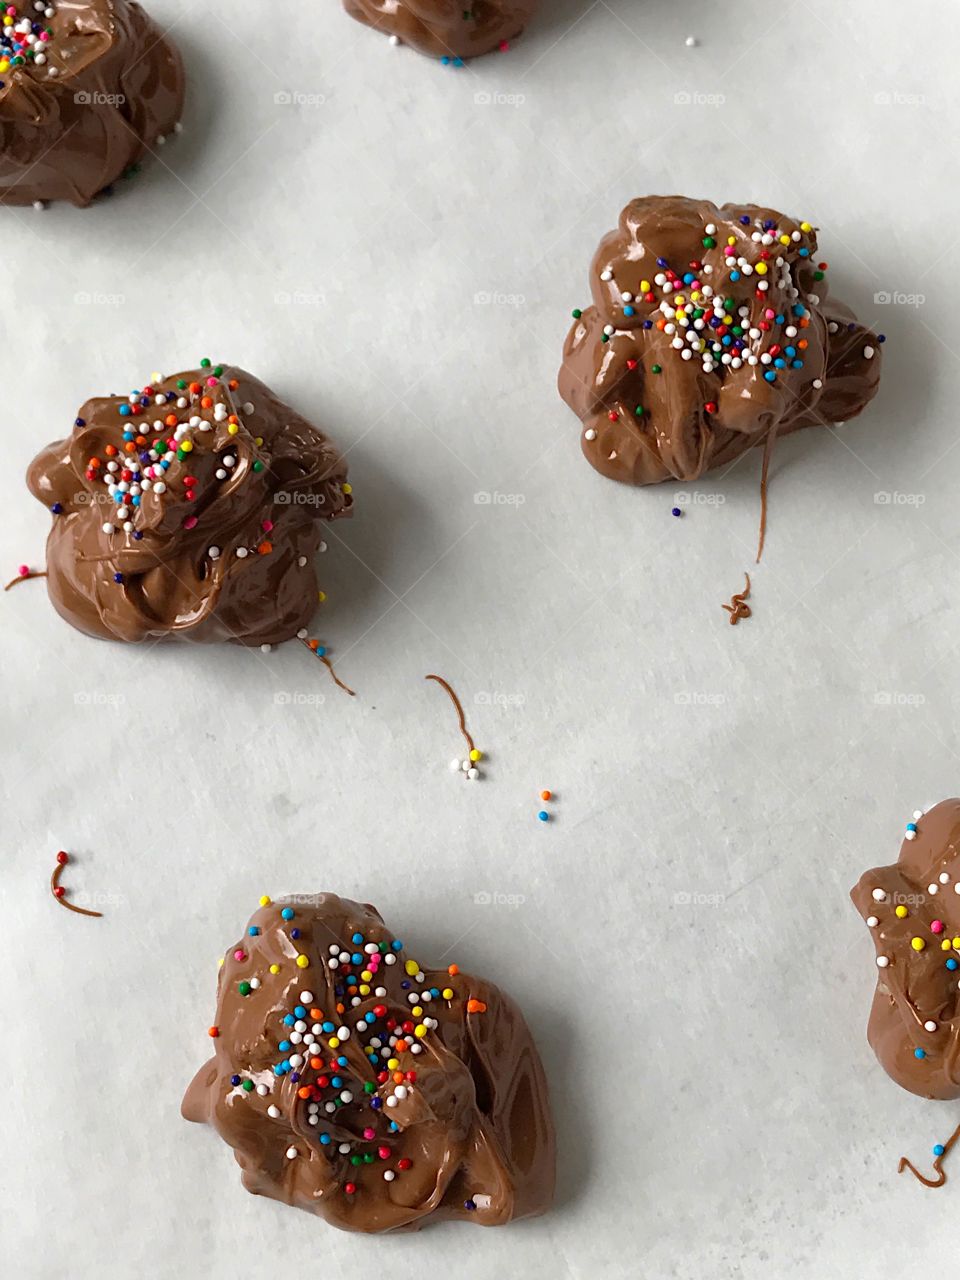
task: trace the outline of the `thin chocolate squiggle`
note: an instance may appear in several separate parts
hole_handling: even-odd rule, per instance
[[[56,901],[69,910],[79,914],[101,918],[103,913],[80,907],[68,901],[65,896],[65,889],[59,885],[59,878],[68,860],[67,855],[61,852],[58,856],[58,862],[51,876],[51,891]]]
[[[466,726],[465,715],[462,705],[456,693],[445,679],[435,674],[428,674],[425,679],[437,682],[447,693],[453,703],[458,715],[460,730],[468,746],[470,753],[475,750],[475,743]]]
[[[904,1169],[908,1168],[918,1181],[927,1187],[934,1188],[944,1185],[948,1178],[941,1165],[960,1136],[960,1124],[944,1145],[941,1153],[934,1159],[933,1166],[937,1173],[937,1179],[932,1179],[920,1173],[910,1160],[905,1157],[901,1158],[898,1165],[898,1173],[902,1173]]]
[[[733,595],[729,604],[722,604],[722,608],[730,613],[730,625],[736,625],[740,619],[752,616],[752,609],[745,602],[750,593],[751,587],[749,575],[745,573],[746,586],[744,590]]]
[[[332,678],[337,686],[346,692],[352,697],[356,696],[355,691],[345,684],[336,674],[331,661],[326,656],[317,653],[318,642],[302,639],[301,642],[317,656],[318,656],[330,672]]]
[[[761,482],[761,509],[758,546],[756,563],[760,563],[765,543],[768,504],[768,477],[769,465],[777,432],[777,426],[769,431],[764,446]]]
[[[21,582],[37,578],[45,578],[47,575],[46,571],[34,571],[30,570],[25,574],[19,574],[3,587],[4,592],[8,591],[17,584]]]

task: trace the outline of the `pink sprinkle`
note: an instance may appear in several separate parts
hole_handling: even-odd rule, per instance
[[[18,568],[18,573],[20,577],[26,577],[29,573],[29,567],[25,564],[21,564]]]
[[[238,948],[234,953],[235,959],[239,961],[242,961],[246,959],[246,954],[243,950]]]
[[[268,519],[262,520],[262,529],[266,532],[270,532],[275,527],[272,521]]]
[[[207,378],[207,385],[212,387],[218,385],[218,379],[212,376]]]
[[[198,517],[191,515],[184,519],[183,526],[186,529],[193,529],[198,523]]]
[[[363,1134],[365,1140],[372,1140],[376,1135],[375,1130],[369,1127],[364,1129]]]
[[[938,919],[932,922],[931,927],[932,932],[936,934],[943,932],[944,926],[942,921]]]
[[[776,314],[773,310],[767,309],[765,312],[765,318],[769,320],[775,319]]]

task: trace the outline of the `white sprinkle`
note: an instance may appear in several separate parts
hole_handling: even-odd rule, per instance
[[[601,273],[600,279],[605,282],[612,281],[613,277],[613,273],[611,269],[608,268]]]
[[[597,434],[593,428],[588,428],[585,432],[585,440],[591,441],[595,439]]]
[[[877,926],[879,922],[878,917],[874,916],[871,916],[867,918],[866,922],[869,927],[873,928]]]
[[[389,41],[390,45],[396,47],[400,45],[401,43],[400,37],[394,34],[389,37]]]
[[[249,553],[247,547],[239,547],[236,551],[236,556],[241,559],[246,558]]]
[[[304,567],[307,563],[307,556],[300,556],[297,563],[299,567]],[[304,635],[306,635],[306,631],[304,631]]]
[[[876,958],[877,967],[882,968],[888,967],[890,962],[888,956],[881,955]]]
[[[296,1147],[290,1145],[287,1149],[285,1154],[287,1159],[291,1160],[296,1158],[298,1154]]]
[[[399,1105],[396,1096],[389,1096],[386,1100],[386,1104],[388,1108],[395,1108]]]
[[[881,888],[875,888],[872,892],[873,901],[882,902],[887,901],[887,893]]]
[[[270,1105],[267,1110],[268,1116],[275,1119],[280,1117],[280,1110],[274,1105]]]
[[[260,988],[261,983],[259,978],[254,977],[250,979],[250,987],[255,990]]]
[[[474,768],[470,768],[467,772],[467,779],[472,781],[476,780],[480,777],[480,773],[478,769]]]
[[[813,385],[814,389],[822,389],[823,385],[823,381],[818,378],[813,381]]]
[[[325,553],[328,549],[328,545],[325,541],[321,541],[317,550],[321,553]]]
[[[948,884],[950,880],[949,874],[945,872],[942,872],[939,877],[940,883],[944,885]]]
[[[306,628],[301,628],[297,633],[297,639],[303,640],[307,638],[308,632]]]
[[[864,349],[863,354],[865,358],[869,360],[873,358],[875,354],[875,349],[871,346],[867,345]]]
[[[917,821],[924,816],[924,811],[918,809],[913,812],[913,820]]]
[[[461,765],[462,763],[460,759],[453,759],[450,763],[449,768],[451,772],[459,772],[461,769]]]
[[[255,413],[255,407],[252,403],[248,401],[242,406],[242,410],[244,414],[251,415]]]
[[[905,839],[909,841],[913,841],[916,837],[916,832],[909,830],[905,832]]]
[[[934,1020],[929,1020],[924,1023],[924,1029],[928,1032],[934,1032],[938,1029],[938,1025]]]
[[[388,1169],[384,1172],[383,1177],[384,1181],[391,1182],[395,1179],[396,1175],[394,1171]]]
[[[220,548],[217,546],[211,546],[208,550],[208,555],[211,560],[215,560],[219,559],[221,552]]]
[[[697,38],[693,36],[687,36],[685,43],[687,48],[697,47],[698,43]]]
[[[935,883],[931,883],[928,887],[928,893],[931,895],[935,895],[938,891],[938,885]]]
[[[314,998],[313,992],[308,991],[301,991],[300,996],[301,1003],[305,1005],[313,1003]]]
[[[271,645],[267,643],[260,645],[260,651],[263,653],[270,653],[272,649]]]
[[[267,1096],[269,1093],[269,1089],[267,1085],[263,1084],[256,1085],[256,1091],[259,1096]]]

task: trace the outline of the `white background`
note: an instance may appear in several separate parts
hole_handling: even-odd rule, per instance
[[[119,1277],[414,1274],[604,1276],[880,1280],[941,1270],[954,1251],[960,1175],[935,1193],[895,1174],[902,1152],[924,1162],[960,1119],[960,1106],[919,1101],[888,1082],[865,1043],[874,951],[846,893],[865,867],[893,860],[911,810],[957,792],[957,166],[958,101],[949,13],[928,27],[896,0],[723,5],[700,0],[554,0],[518,47],[457,72],[390,45],[327,2],[275,5],[151,0],[182,48],[190,77],[184,135],[93,209],[6,210],[1,564],[41,563],[49,517],[24,489],[23,469],[42,444],[67,432],[82,400],[211,359],[243,364],[332,434],[348,454],[358,514],[331,530],[316,628],[359,698],[343,696],[297,644],[267,656],[233,647],[122,647],[84,638],[58,619],[37,582],[2,598],[4,894],[0,928],[5,1088],[0,1245],[7,1275]],[[418,957],[454,959],[506,986],[524,1007],[548,1067],[559,1142],[559,1194],[548,1217],[491,1232],[454,1224],[388,1240],[345,1236],[304,1214],[244,1192],[228,1147],[178,1116],[182,1090],[208,1053],[218,954],[239,935],[260,894],[328,889],[375,902]],[[579,455],[579,427],[553,386],[571,308],[586,303],[589,258],[629,198],[658,191],[769,204],[817,223],[835,293],[888,335],[879,400],[844,430],[808,430],[777,445],[766,556],[754,577],[754,617],[733,630],[720,607],[751,567],[758,520],[759,453],[703,480],[683,520],[671,519],[677,488],[630,490],[599,477]],[[446,771],[460,747],[454,713],[427,671],[453,682],[490,764],[477,786]],[[73,916],[52,903],[47,882],[57,848],[72,851],[69,891],[107,894],[102,921]],[[551,824],[536,821],[541,787],[558,792]],[[883,291],[925,300],[877,305]],[[482,892],[522,902],[479,905]]]

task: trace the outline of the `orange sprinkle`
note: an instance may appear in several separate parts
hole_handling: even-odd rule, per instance
[[[231,390],[235,390],[238,388],[239,384],[238,380],[234,379],[230,379],[229,386]]]
[[[313,1007],[310,1011],[311,1017],[314,1021],[322,1021],[323,1015],[321,1010]]]
[[[808,340],[802,338],[798,343],[798,347],[803,350],[805,350],[808,348],[809,344]]]
[[[408,1044],[406,1040],[401,1039],[396,1042],[395,1048],[397,1052],[402,1052],[406,1050],[408,1046]]]
[[[458,965],[454,964],[450,964],[447,971],[449,975],[454,976],[458,975],[460,971]]]
[[[211,1026],[208,1030],[208,1034],[211,1038],[215,1038],[219,1036],[219,1028],[216,1026]]]
[[[487,1005],[483,1002],[477,999],[472,998],[467,1001],[467,1013],[482,1013],[487,1011]]]
[[[198,382],[192,382],[189,386],[189,390],[193,393],[198,393],[201,389],[201,384]]]
[[[204,396],[201,400],[201,408],[208,408],[212,407],[213,403],[212,397],[208,396]]]
[[[540,794],[540,798],[544,801],[549,801],[552,797],[552,792],[549,790],[543,790]]]
[[[238,424],[238,418],[236,414],[230,414],[228,418],[228,423],[233,424]]]
[[[322,1059],[317,1057],[313,1057],[310,1061],[310,1065],[312,1069],[320,1071],[323,1065]]]
[[[265,541],[258,545],[258,554],[262,555],[266,555],[271,553],[273,549],[271,541]]]
[[[175,414],[168,414],[165,420],[165,425],[172,427],[176,427],[178,420]]]
[[[135,439],[135,443],[139,446],[143,446],[147,444],[147,438],[139,434]]]
[[[337,1004],[336,1009],[338,1013],[342,1013],[345,1011],[345,1007],[342,1002]]]
[[[130,441],[124,444],[124,451],[128,453],[133,453],[137,449],[133,441]]]
[[[105,452],[107,456],[112,457],[117,454],[117,450],[115,446],[111,444],[105,445]]]
[[[320,644],[319,640],[312,639],[307,642],[308,648],[315,652],[319,648]]]
[[[393,1079],[395,1083],[402,1083],[405,1078],[404,1072],[397,1071],[393,1073]]]
[[[101,461],[98,457],[93,457],[88,460],[88,467],[93,469],[97,469],[101,467]]]

